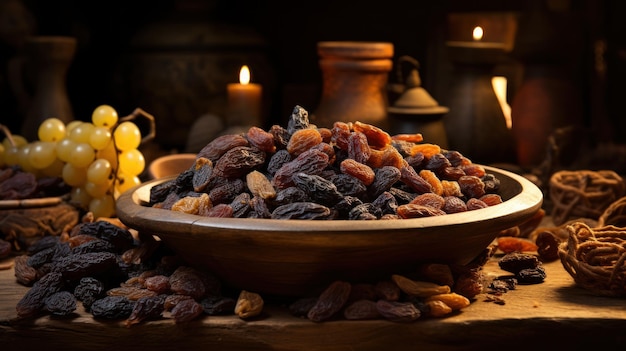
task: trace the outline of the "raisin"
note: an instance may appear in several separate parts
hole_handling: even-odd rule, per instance
[[[175,270],[169,278],[170,287],[171,291],[177,294],[192,296],[195,299],[199,299],[206,295],[206,287],[203,280],[203,274],[195,269],[194,268],[182,266]]]
[[[317,302],[317,297],[303,297],[305,298],[300,298],[291,303],[288,307],[290,313],[295,316],[300,317],[307,317],[307,315],[311,309]]]
[[[483,201],[479,199],[475,198],[471,198],[466,202],[467,210],[475,210],[489,207],[489,205]]]
[[[428,158],[427,162],[424,166],[425,169],[432,171],[438,174],[446,168],[451,167],[451,163],[447,157],[441,153],[437,153]]]
[[[350,175],[360,180],[365,186],[369,185],[373,182],[375,177],[375,173],[373,169],[367,165],[356,161],[356,160],[348,158],[344,160],[340,163],[340,171],[345,174]]]
[[[352,132],[348,138],[348,154],[349,158],[354,160],[357,162],[365,164],[368,160],[370,156],[371,152],[370,147],[368,143],[366,135],[362,133],[356,132]]]
[[[133,310],[135,303],[124,296],[107,296],[92,303],[90,310],[94,318],[101,319],[111,319],[109,320],[125,319],[129,317]]]
[[[249,212],[251,208],[250,203],[251,198],[250,194],[244,192],[236,196],[230,204],[233,212],[232,215],[235,218],[245,218]]]
[[[457,181],[461,189],[461,191],[466,197],[471,198],[479,198],[485,194],[485,185],[479,177],[473,176],[467,176],[467,175],[459,178]]]
[[[516,275],[517,279],[520,284],[536,284],[540,283],[544,281],[546,277],[546,273],[544,268],[540,265],[533,268],[528,268],[520,270]]]
[[[550,262],[559,259],[559,255],[558,252],[561,241],[557,236],[548,231],[540,231],[536,237],[535,242],[537,246],[537,252],[542,262]]]
[[[323,205],[312,202],[294,202],[276,207],[271,214],[271,219],[307,219],[311,220],[322,219],[328,219],[331,214],[331,210],[327,207]]]
[[[288,143],[288,141],[290,137],[290,133],[283,127],[279,125],[272,125],[269,130],[269,134],[270,132],[272,134],[274,139],[274,143],[278,150],[285,150]]]
[[[460,198],[455,196],[445,196],[444,199],[445,203],[444,201],[443,211],[449,214],[454,213],[464,212],[468,210],[466,203]]]
[[[279,206],[284,205],[295,202],[306,202],[310,201],[310,199],[305,191],[295,186],[292,186],[278,191],[276,197],[273,202],[274,206]]]
[[[91,235],[97,238],[105,240],[113,244],[116,248],[118,252],[122,252],[130,248],[134,245],[134,238],[128,229],[123,228],[108,221],[94,221],[96,222],[81,223],[73,229],[78,229],[78,233],[83,234]]]
[[[66,316],[71,314],[75,311],[77,306],[77,302],[75,296],[71,293],[67,291],[59,291],[47,297],[44,301],[44,310],[45,310],[53,315],[60,316]]]
[[[279,168],[286,163],[292,160],[292,155],[285,149],[279,150],[271,156],[267,166],[267,173],[273,176]]]
[[[397,210],[397,214],[401,217],[406,219],[411,218],[418,218],[434,216],[443,215],[447,214],[443,210],[434,208],[429,206],[420,205],[414,204],[406,204],[398,206]]]
[[[309,128],[305,129],[300,129],[295,131],[292,135],[287,145],[287,151],[292,155],[296,156],[309,149],[321,143],[322,143],[322,137],[318,130],[313,128]]]
[[[160,318],[165,309],[164,305],[165,303],[165,295],[156,295],[158,296],[143,297],[136,301],[130,314],[126,320],[124,324],[128,327],[146,320],[154,320]]]
[[[246,185],[250,191],[251,194],[255,196],[259,196],[264,199],[271,199],[276,197],[276,191],[268,178],[264,174],[256,170],[251,172],[246,175]]]
[[[343,281],[334,281],[321,293],[313,307],[309,311],[307,315],[308,319],[315,322],[320,322],[331,318],[343,308],[350,295],[351,287],[350,283]]]
[[[379,209],[381,214],[377,217],[382,217],[382,215],[389,214],[396,214],[398,205],[396,198],[389,192],[385,191],[376,198],[371,203],[373,207]]]
[[[244,136],[237,134],[228,134],[219,136],[211,141],[203,148],[199,151],[196,157],[202,157],[206,158],[210,160],[214,163],[224,155],[227,151],[236,147],[246,146],[250,145],[248,141]]]
[[[17,317],[31,317],[42,311],[46,298],[51,295],[60,291],[64,288],[64,282],[62,274],[57,272],[50,272],[37,281],[33,285],[18,302],[16,306]]]
[[[343,196],[332,182],[317,175],[311,175],[299,172],[293,175],[292,179],[297,187],[303,190],[313,201],[326,206],[332,206],[341,200]]]
[[[349,148],[349,144],[348,140],[351,134],[351,128],[348,123],[336,121],[331,129],[331,140],[339,149],[347,151]]]
[[[331,182],[335,185],[338,191],[345,196],[351,196],[360,198],[364,197],[367,191],[366,185],[360,180],[350,175],[341,173],[339,174],[335,174],[330,177]]]
[[[380,128],[373,125],[357,121],[353,123],[353,130],[357,132],[363,133],[367,138],[368,144],[377,149],[382,149],[391,144],[392,139],[391,136]]]
[[[414,168],[410,166],[405,166],[400,169],[400,176],[399,180],[405,184],[415,192],[419,194],[425,193],[433,191],[432,185],[418,174]]]
[[[309,128],[310,123],[308,113],[308,111],[302,107],[298,105],[296,105],[293,110],[288,121],[287,130],[291,135],[297,131],[297,130]]]
[[[498,263],[500,268],[504,270],[515,274],[520,271],[524,269],[531,269],[536,267],[541,263],[536,256],[532,254],[517,252],[512,252],[507,254],[506,254],[500,259]]]
[[[256,293],[251,292],[244,290],[242,290],[239,295],[235,305],[234,311],[240,318],[245,319],[257,316],[263,311],[264,301],[260,295]]]
[[[98,275],[105,273],[109,273],[117,268],[119,268],[117,262],[117,257],[115,254],[108,252],[91,252],[89,253],[79,254],[67,256],[60,260],[55,262],[51,268],[52,272],[61,273],[64,279],[71,281],[77,281],[86,276]]]
[[[18,282],[26,286],[31,286],[38,279],[37,270],[29,265],[27,263],[29,256],[25,255],[19,255],[14,258],[14,274]]]
[[[74,289],[73,293],[76,298],[82,302],[85,308],[89,309],[95,300],[102,298],[104,295],[104,284],[99,280],[95,278],[91,277],[84,277],[80,279],[78,285]]]
[[[236,300],[230,297],[218,296],[208,296],[200,302],[202,307],[205,314],[210,315],[222,315],[229,314],[233,313],[236,305]]]
[[[245,135],[250,144],[258,149],[267,153],[273,153],[276,151],[276,147],[274,143],[274,135],[269,132],[267,132],[260,128],[256,126],[251,126]]]
[[[424,169],[419,172],[419,176],[424,179],[424,180],[430,184],[433,193],[434,193],[438,195],[443,195],[443,186],[441,182],[434,172],[429,170]]]
[[[376,175],[373,182],[368,187],[368,193],[373,199],[385,191],[389,191],[392,186],[398,181],[401,180],[401,170],[395,167],[389,166],[385,166],[375,170]]]
[[[147,277],[145,280],[145,286],[148,290],[156,292],[158,294],[164,294],[170,292],[170,286],[169,277],[162,275],[154,275],[156,276]]]
[[[211,208],[204,214],[203,215],[207,217],[226,218],[232,218],[234,213],[232,207],[228,204],[219,204]]]
[[[272,215],[267,202],[262,198],[258,196],[253,196],[250,201],[251,210],[248,214],[248,218],[270,218]]]
[[[192,185],[195,192],[201,192],[205,190],[209,184],[213,170],[213,165],[212,161],[207,158],[201,157],[197,157],[195,163],[193,175],[192,180]]]
[[[282,189],[294,185],[293,178],[292,180],[293,175],[300,172],[308,174],[320,174],[328,165],[329,158],[327,154],[319,150],[311,149],[304,152],[290,162],[284,164],[281,168],[277,170],[272,179],[272,184],[278,189]]]
[[[254,147],[240,146],[228,150],[215,164],[213,172],[217,176],[228,178],[238,178],[243,176],[249,172],[264,164],[266,156],[264,152]]]
[[[381,315],[378,309],[375,301],[364,299],[358,300],[350,304],[344,309],[343,314],[345,319],[352,320],[362,320],[377,319],[381,317]]]
[[[411,322],[417,319],[421,316],[421,312],[413,303],[409,302],[388,301],[384,300],[377,300],[376,305],[377,309],[381,316],[388,320],[395,322]]]
[[[446,202],[444,198],[438,194],[432,193],[424,193],[417,196],[409,203],[418,205],[429,206],[436,209],[443,209]]]

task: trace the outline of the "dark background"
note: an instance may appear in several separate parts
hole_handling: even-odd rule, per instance
[[[223,53],[260,61],[256,66],[252,65],[253,79],[264,85],[265,113],[268,123],[282,123],[296,102],[313,111],[319,99],[321,77],[316,50],[316,42],[327,40],[386,41],[394,43],[394,59],[404,54],[418,59],[424,87],[442,104],[448,103],[447,89],[450,76],[450,59],[443,48],[446,38],[446,17],[448,13],[486,11],[513,11],[521,14],[540,2],[553,20],[549,24],[560,31],[561,37],[546,36],[547,46],[559,47],[564,41],[573,45],[565,46],[563,54],[575,63],[570,77],[580,92],[584,125],[599,139],[621,143],[626,141],[626,125],[621,104],[624,95],[623,82],[626,77],[626,30],[623,19],[626,14],[626,3],[618,0],[474,1],[452,0],[424,1],[330,1],[326,0],[295,2],[265,0],[169,1],[74,1],[22,0],[33,17],[36,25],[35,33],[41,35],[66,35],[78,38],[78,48],[68,73],[67,90],[76,119],[88,120],[94,107],[104,103],[112,105],[123,115],[133,110],[141,101],[128,90],[134,83],[124,80],[129,58],[138,52],[146,54],[171,51],[220,57]],[[137,46],[136,37],[148,27],[158,25],[173,18],[193,23],[212,23],[240,29],[255,36],[225,34],[223,43],[213,44],[222,33],[215,32],[210,45],[194,45],[182,40],[179,46],[165,44],[148,48]],[[24,117],[3,78],[0,110],[2,123],[17,131]],[[236,81],[240,62],[232,59],[216,79],[215,102],[223,96],[225,88],[221,82],[227,80]],[[187,126],[200,112],[189,110],[154,117]],[[2,42],[0,63],[4,65],[20,49]],[[520,82],[519,75],[512,74],[509,93],[513,95]],[[214,103],[205,112],[220,114],[224,108]],[[180,149],[180,145],[164,144],[165,149]],[[235,42],[245,36],[251,40],[246,43]],[[141,105],[144,110],[151,111],[153,106]],[[389,75],[391,83],[396,79],[395,72]]]

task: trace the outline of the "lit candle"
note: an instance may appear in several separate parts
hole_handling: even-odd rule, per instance
[[[228,113],[227,124],[230,126],[261,126],[262,120],[262,88],[260,84],[250,83],[250,71],[247,65],[243,65],[240,71],[239,79],[240,83],[232,83],[227,85],[228,103]]]
[[[505,43],[495,42],[483,42],[482,39],[484,34],[483,27],[477,26],[472,30],[472,35],[473,41],[448,41],[446,44],[450,47],[466,48],[485,49],[505,49],[506,47]]]

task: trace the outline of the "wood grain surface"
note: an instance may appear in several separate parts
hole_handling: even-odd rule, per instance
[[[467,308],[455,315],[439,319],[426,318],[409,323],[396,323],[382,320],[364,321],[352,321],[340,320],[317,323],[291,316],[285,306],[267,304],[262,315],[254,320],[243,320],[235,316],[204,317],[187,324],[176,324],[170,319],[146,322],[129,328],[124,326],[123,321],[107,322],[95,320],[80,307],[75,316],[68,318],[54,318],[47,316],[25,320],[16,320],[15,306],[28,288],[15,283],[13,268],[0,271],[0,350],[102,350],[112,348],[116,350],[336,350],[576,350],[624,349],[626,345],[626,299],[594,296],[587,291],[577,287],[559,262],[546,263],[547,278],[543,284],[521,285],[503,295],[506,304],[500,305],[486,301],[486,295],[481,295]],[[492,275],[505,274],[494,259],[485,265],[485,272]]]

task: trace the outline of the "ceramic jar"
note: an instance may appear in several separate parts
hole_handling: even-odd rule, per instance
[[[387,128],[387,110],[388,102],[386,90],[389,72],[392,68],[393,44],[382,42],[370,42],[328,41],[318,43],[317,47],[319,58],[319,64],[322,74],[322,92],[319,105],[312,115],[311,120],[320,127],[331,127],[335,121],[350,122],[358,121],[375,125],[381,128]]]

